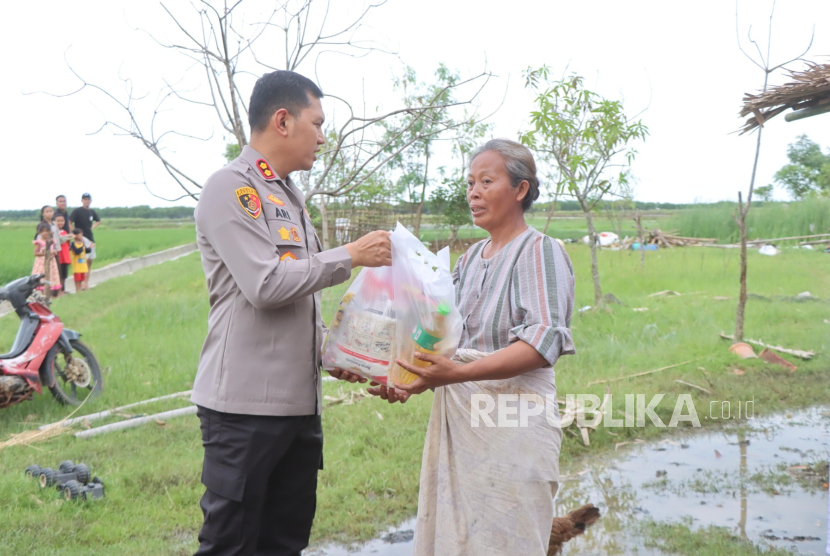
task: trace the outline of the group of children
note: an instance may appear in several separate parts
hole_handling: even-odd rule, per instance
[[[50,283],[51,297],[58,297],[63,294],[65,282],[70,268],[74,276],[75,288],[76,292],[89,289],[88,280],[89,271],[88,258],[89,252],[96,245],[84,236],[81,228],[75,228],[70,235],[65,229],[65,216],[59,214],[53,219],[54,210],[47,206],[41,210],[41,221],[37,227],[36,238],[33,242],[35,260],[31,274],[45,274],[45,279]],[[50,259],[47,268],[46,258]]]

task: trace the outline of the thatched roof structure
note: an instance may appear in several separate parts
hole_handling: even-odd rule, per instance
[[[807,69],[799,71],[789,70],[789,76],[792,81],[782,85],[769,88],[766,92],[755,95],[747,93],[744,97],[744,104],[740,112],[740,117],[751,116],[741,129],[741,134],[751,131],[763,123],[790,108],[797,112],[789,114],[784,118],[790,121],[830,111],[830,64],[820,64],[807,62]]]

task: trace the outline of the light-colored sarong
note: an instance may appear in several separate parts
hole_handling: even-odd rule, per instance
[[[548,548],[559,476],[558,463],[562,432],[542,415],[529,418],[526,427],[488,427],[481,421],[478,427],[471,426],[471,395],[530,394],[538,396],[541,403],[549,394],[555,400],[556,389],[554,369],[548,368],[529,372],[512,379],[461,383],[436,389],[423,452],[414,556],[544,556]],[[461,364],[489,355],[476,350],[460,349],[454,359]],[[518,423],[520,418],[514,413],[507,420]],[[497,409],[489,415],[498,424]]]

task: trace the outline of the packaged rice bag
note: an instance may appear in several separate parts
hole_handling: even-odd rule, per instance
[[[396,323],[392,302],[393,296],[391,267],[363,268],[342,299],[333,318],[323,346],[322,366],[325,370],[342,369],[386,385],[389,368],[394,362],[396,351]]]

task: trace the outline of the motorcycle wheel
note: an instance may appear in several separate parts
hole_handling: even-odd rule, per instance
[[[103,391],[103,380],[101,370],[97,360],[91,350],[84,344],[78,340],[70,340],[70,344],[73,349],[70,360],[74,361],[74,374],[79,376],[73,376],[67,361],[67,354],[60,350],[59,344],[55,344],[48,352],[40,371],[41,382],[48,387],[54,398],[63,405],[79,405],[88,397],[96,397]]]

